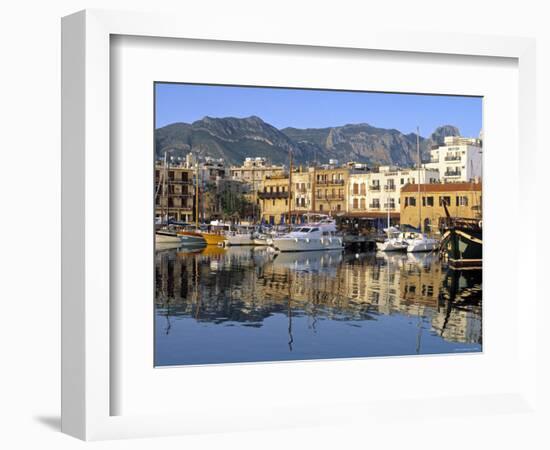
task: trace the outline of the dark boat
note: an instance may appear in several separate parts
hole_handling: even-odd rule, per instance
[[[440,231],[442,235],[440,250],[448,261],[451,267],[460,268],[482,268],[482,221],[476,219],[453,217],[448,217],[440,219]]]

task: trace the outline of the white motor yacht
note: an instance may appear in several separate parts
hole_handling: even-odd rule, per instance
[[[407,233],[414,235],[407,239],[408,244],[407,248],[407,252],[411,253],[414,252],[430,252],[436,250],[439,246],[439,240],[427,237],[425,234],[419,233]]]
[[[406,252],[409,244],[405,239],[403,233],[400,232],[400,230],[394,227],[389,227],[383,230],[387,233],[388,237],[382,242],[377,242],[376,247],[378,251],[386,252],[401,251]]]
[[[318,220],[298,226],[288,233],[278,237],[273,238],[273,246],[278,250],[282,252],[316,251],[325,250],[334,250],[343,249],[343,238],[336,235],[336,223],[331,217],[323,215],[316,215]]]

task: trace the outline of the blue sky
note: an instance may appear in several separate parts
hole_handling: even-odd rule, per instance
[[[397,129],[404,133],[414,132],[418,124],[421,136],[429,136],[439,125],[452,124],[460,129],[462,136],[477,137],[482,127],[482,99],[478,97],[447,96],[311,90],[263,88],[163,83],[157,83],[155,87],[156,93],[156,128],[176,122],[185,122],[190,123],[206,116],[217,117],[246,117],[255,115],[279,129],[290,126],[298,128],[318,128],[343,125],[350,123],[368,123],[376,127]]]

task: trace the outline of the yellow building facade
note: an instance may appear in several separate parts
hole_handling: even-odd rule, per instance
[[[261,209],[261,220],[270,224],[275,225],[287,222],[288,218],[290,196],[289,191],[289,176],[281,174],[279,175],[265,176],[258,192],[258,198]]]
[[[334,215],[347,212],[348,197],[347,192],[348,192],[349,168],[343,167],[337,168],[317,168],[314,170],[313,191],[313,199],[312,210],[319,213]]]
[[[401,189],[400,198],[400,224],[407,224],[419,228],[426,232],[438,232],[439,219],[446,217],[444,205],[445,203],[451,216],[476,219],[482,220],[482,187],[481,183],[437,183],[433,184],[408,184]]]

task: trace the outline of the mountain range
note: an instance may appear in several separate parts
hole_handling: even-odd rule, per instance
[[[175,123],[156,129],[155,136],[155,150],[157,159],[162,159],[166,152],[168,156],[183,157],[190,151],[215,158],[221,158],[231,165],[240,165],[246,157],[266,157],[272,164],[288,164],[288,154],[291,150],[295,164],[327,163],[329,159],[336,159],[340,162],[355,161],[375,165],[393,164],[405,167],[417,163],[416,133],[405,134],[395,129],[378,128],[364,123],[322,128],[288,128],[278,129],[255,116],[244,118],[213,118],[208,116],[192,123]],[[445,136],[460,136],[460,130],[451,124],[438,127],[429,137],[419,137],[421,156],[423,161],[429,160],[429,149],[434,145],[442,143]]]

